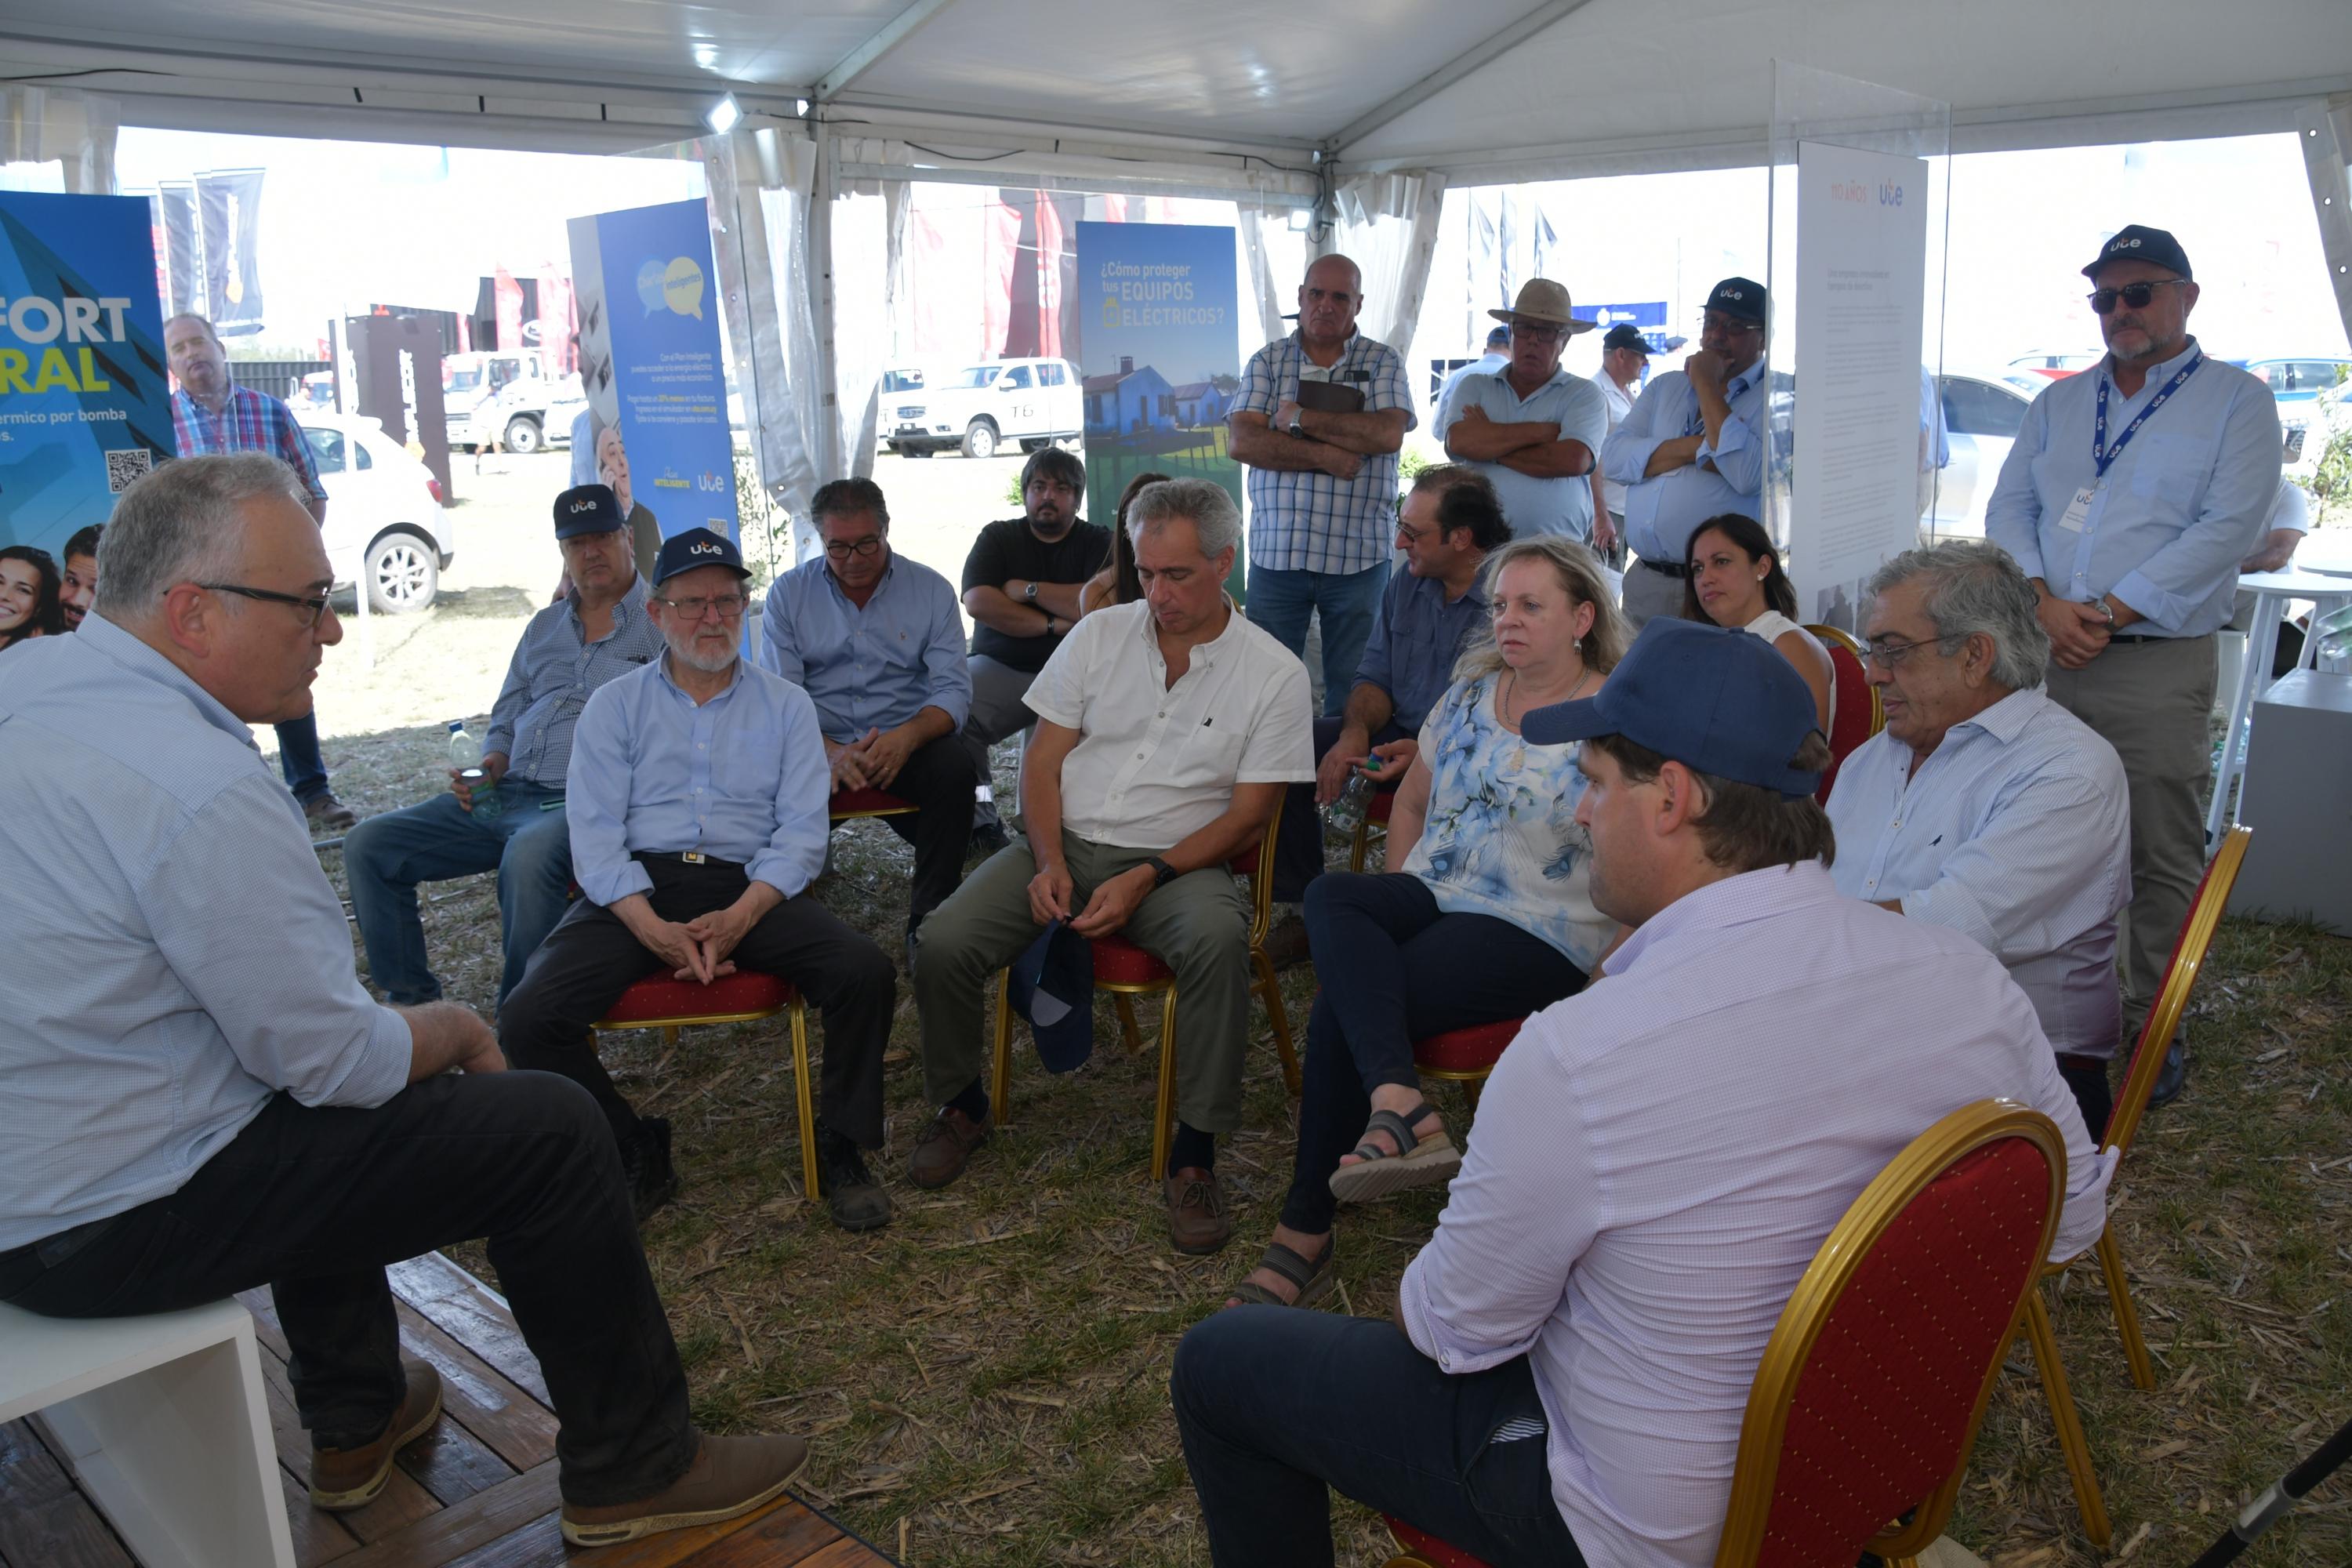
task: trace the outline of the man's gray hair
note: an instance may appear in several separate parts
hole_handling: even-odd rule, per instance
[[[217,581],[234,574],[244,556],[244,528],[239,512],[247,500],[275,493],[300,502],[307,495],[295,471],[284,461],[264,453],[194,457],[165,463],[124,490],[100,541],[99,585],[93,609],[112,621],[144,616],[177,584],[194,581]]]
[[[2051,652],[2051,642],[2036,614],[2037,595],[2029,579],[2006,551],[1984,540],[1957,540],[1901,552],[1885,563],[1870,580],[1866,590],[1873,598],[1901,584],[1919,582],[1922,605],[1947,653],[1969,636],[1984,633],[1995,646],[1990,678],[2012,690],[2042,686]]]
[[[1229,493],[1220,485],[1204,479],[1167,479],[1144,487],[1129,505],[1127,521],[1130,542],[1139,544],[1148,531],[1180,518],[1193,523],[1203,557],[1213,557],[1226,549],[1238,547],[1244,531],[1241,513]]]

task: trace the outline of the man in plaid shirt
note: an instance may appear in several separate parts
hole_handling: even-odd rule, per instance
[[[207,318],[183,313],[165,323],[165,347],[171,369],[180,386],[172,399],[177,455],[181,458],[246,451],[264,451],[287,462],[302,479],[311,517],[323,527],[327,499],[306,440],[290,409],[282,400],[232,383],[223,345]],[[354,826],[358,817],[332,796],[320,745],[315,711],[276,726],[283,776],[313,826],[340,833]]]
[[[1363,300],[1360,268],[1345,256],[1330,255],[1311,263],[1298,293],[1298,330],[1252,356],[1229,420],[1231,455],[1249,468],[1250,535],[1246,616],[1302,658],[1310,614],[1321,616],[1326,715],[1342,711],[1390,570],[1389,552],[1397,520],[1398,454],[1403,435],[1417,424],[1402,362],[1397,352],[1358,332],[1355,321]],[[1302,404],[1301,382],[1324,382],[1358,395],[1309,394]],[[1354,402],[1355,412],[1328,412],[1332,402]]]

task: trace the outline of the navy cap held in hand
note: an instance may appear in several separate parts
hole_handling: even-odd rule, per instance
[[[1090,1057],[1093,1047],[1093,970],[1090,943],[1058,918],[1023,952],[1007,972],[1007,1004],[1029,1022],[1040,1060],[1050,1072],[1072,1071]]]

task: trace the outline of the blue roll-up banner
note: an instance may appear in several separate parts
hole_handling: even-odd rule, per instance
[[[738,513],[712,255],[705,202],[696,200],[572,218],[569,229],[578,311],[582,379],[588,402],[599,478],[614,487],[636,530],[655,525],[663,538],[698,525],[737,539]]]
[[[0,544],[30,544],[57,554],[78,529],[108,521],[119,492],[174,451],[150,205],[147,198],[0,192]]]

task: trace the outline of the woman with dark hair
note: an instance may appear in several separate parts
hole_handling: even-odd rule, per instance
[[[1798,623],[1796,593],[1769,539],[1759,521],[1734,512],[1709,519],[1693,534],[1685,555],[1687,575],[1683,618],[1747,631],[1769,641],[1788,659],[1812,691],[1822,733],[1829,734],[1834,699],[1835,668],[1822,641]]]
[[[1127,528],[1128,512],[1136,496],[1148,485],[1170,479],[1172,476],[1153,470],[1138,474],[1123,489],[1116,509],[1111,563],[1083,586],[1079,599],[1082,615],[1112,605],[1130,603],[1141,598],[1142,593],[1136,567],[1133,543]]]
[[[47,552],[32,546],[16,544],[0,548],[0,649],[8,648],[31,637],[61,635],[65,630],[61,600],[61,575],[54,558]]]

